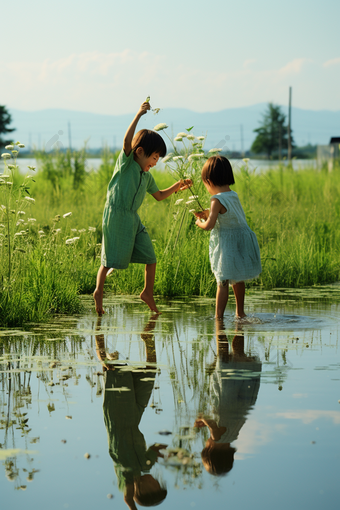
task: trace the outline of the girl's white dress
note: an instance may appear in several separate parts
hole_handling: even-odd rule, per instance
[[[228,280],[230,284],[252,279],[257,277],[262,271],[259,246],[255,233],[251,230],[247,223],[245,215],[237,193],[231,190],[231,191],[219,193],[211,197],[218,200],[227,210],[224,214],[219,214],[215,225],[211,232],[209,248],[209,254],[212,270],[218,283]]]

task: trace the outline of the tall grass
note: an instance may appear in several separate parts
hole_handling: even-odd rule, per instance
[[[78,312],[80,307],[78,294],[94,291],[97,270],[100,264],[101,222],[107,187],[118,155],[105,150],[100,168],[96,171],[85,172],[85,150],[80,152],[37,154],[39,164],[34,181],[19,174],[15,160],[11,168],[7,165],[0,181],[0,325],[17,325],[31,321],[42,321],[54,312]],[[261,285],[265,288],[280,287],[299,287],[333,282],[340,279],[340,169],[338,164],[331,173],[309,169],[296,171],[283,166],[260,173],[250,168],[246,160],[240,168],[235,169],[235,190],[239,195],[250,226],[257,236],[260,245],[263,271],[259,279],[248,285]],[[195,227],[195,217],[189,210],[209,207],[210,199],[200,179],[201,166],[210,154],[204,153],[204,140],[195,138],[189,130],[173,141],[173,149],[167,161],[168,171],[154,170],[153,174],[160,189],[168,187],[180,177],[191,177],[195,186],[160,203],[147,196],[139,212],[154,244],[158,262],[154,293],[168,296],[181,295],[199,295],[214,296],[216,289],[208,258],[209,233]],[[143,265],[132,264],[127,270],[114,272],[107,280],[106,289],[121,294],[133,294],[141,291],[144,279]]]

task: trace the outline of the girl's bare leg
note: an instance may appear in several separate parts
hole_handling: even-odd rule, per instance
[[[153,295],[153,291],[155,278],[156,267],[156,263],[152,264],[147,264],[145,267],[145,285],[140,297],[149,307],[153,312],[160,313],[156,306]]]
[[[96,288],[93,294],[95,305],[96,311],[98,315],[103,315],[101,314],[105,313],[103,309],[103,293],[104,285],[107,273],[110,269],[101,265],[97,273]]]
[[[236,303],[236,317],[241,318],[246,317],[244,310],[245,288],[245,283],[243,282],[238,282],[232,286],[235,297]]]
[[[223,283],[225,284],[218,284],[217,288],[216,299],[216,312],[215,317],[219,319],[222,319],[228,301],[229,293],[229,282],[227,281]]]

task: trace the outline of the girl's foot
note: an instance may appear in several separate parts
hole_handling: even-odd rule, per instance
[[[93,294],[93,296],[95,303],[95,308],[98,315],[100,316],[106,312],[103,309],[103,293],[102,293],[96,289]]]
[[[158,310],[153,297],[151,294],[151,296],[147,294],[145,290],[144,289],[140,295],[141,300],[143,301],[149,306],[150,310],[158,314],[160,314],[159,310]]]

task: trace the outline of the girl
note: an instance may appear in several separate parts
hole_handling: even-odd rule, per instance
[[[211,197],[211,209],[195,213],[197,218],[196,225],[204,230],[212,230],[210,238],[209,255],[212,269],[217,281],[216,306],[216,318],[222,318],[228,301],[229,290],[228,285],[232,285],[236,301],[236,318],[245,318],[244,306],[245,286],[244,281],[255,278],[262,272],[259,247],[256,236],[248,226],[245,215],[237,194],[229,188],[235,182],[230,162],[224,156],[215,156],[208,159],[202,169],[202,180]],[[201,222],[202,217],[205,221]]]
[[[110,268],[121,269],[126,269],[130,262],[145,264],[145,286],[140,296],[153,312],[159,313],[154,300],[153,292],[156,264],[156,257],[151,240],[137,213],[138,209],[141,205],[147,192],[153,196],[157,201],[163,200],[175,192],[186,189],[192,185],[191,179],[181,180],[164,190],[159,190],[149,170],[157,164],[159,157],[164,157],[166,153],[166,146],[161,136],[154,131],[143,129],[133,136],[139,120],[150,108],[149,102],[144,102],[127,130],[124,139],[123,148],[117,160],[113,175],[108,187],[107,198],[103,215],[103,233],[101,263],[97,276],[96,288],[93,294],[96,310],[100,316],[103,312],[103,291],[105,280]]]

